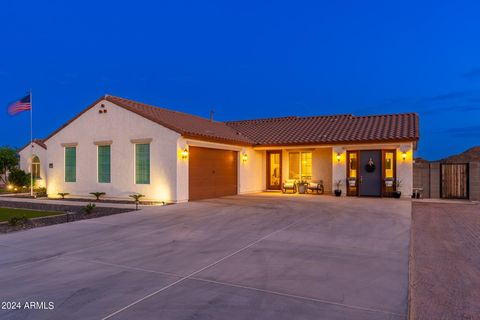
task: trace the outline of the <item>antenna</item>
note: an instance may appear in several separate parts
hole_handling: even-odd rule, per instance
[[[213,123],[214,119],[215,109],[212,107],[210,111],[210,121],[212,121]]]

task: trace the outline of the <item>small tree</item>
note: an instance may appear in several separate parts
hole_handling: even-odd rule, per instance
[[[7,146],[2,146],[4,147],[0,147],[0,181],[1,181],[5,184],[7,184],[8,180],[6,174],[14,169],[18,166],[19,162],[19,158],[16,150]]]

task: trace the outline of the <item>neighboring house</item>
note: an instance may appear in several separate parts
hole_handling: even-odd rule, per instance
[[[140,193],[151,199],[176,202],[271,190],[280,190],[285,179],[308,180],[323,180],[326,193],[332,193],[336,181],[342,181],[343,196],[388,196],[393,189],[385,184],[385,178],[402,180],[402,195],[410,197],[412,186],[412,155],[419,138],[418,117],[415,113],[370,116],[343,115],[310,117],[291,117],[225,122],[220,122],[112,96],[105,95],[48,137],[34,144],[33,154],[39,159],[40,177],[46,183],[48,195],[56,196],[60,191],[83,197],[94,191],[106,192],[108,197],[124,198],[133,193]],[[29,170],[30,150],[26,147],[20,152],[22,168]]]

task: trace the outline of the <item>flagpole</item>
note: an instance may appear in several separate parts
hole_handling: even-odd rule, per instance
[[[30,195],[33,196],[33,120],[33,106],[32,91],[30,88],[30,136],[31,140],[30,145],[30,189]]]

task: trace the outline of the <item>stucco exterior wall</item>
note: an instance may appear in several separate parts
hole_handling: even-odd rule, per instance
[[[48,148],[47,157],[47,163],[52,164],[54,168],[48,168],[48,182],[47,191],[50,196],[56,196],[58,192],[66,192],[78,196],[88,196],[90,192],[106,192],[106,196],[114,198],[119,197],[124,198],[133,193],[145,194],[146,198],[165,201],[175,201],[177,197],[177,156],[176,151],[179,134],[133,113],[104,100],[83,114],[58,133],[45,142]],[[150,148],[150,184],[135,184],[134,167],[134,144],[131,139],[151,139]],[[97,183],[97,147],[94,143],[101,141],[111,141],[111,183]],[[76,182],[68,183],[64,182],[64,148],[61,144],[76,143],[77,153]],[[99,113],[101,103],[105,105],[106,113]]]
[[[312,170],[313,180],[323,180],[325,193],[328,194],[332,193],[333,189],[332,188],[332,158],[331,156],[332,152],[332,148],[319,148],[315,149],[313,153],[312,164],[313,165]]]
[[[32,172],[31,171],[31,162],[33,157],[36,156],[40,159],[40,179],[36,179],[35,184],[36,187],[42,187],[40,188],[46,187],[47,181],[47,166],[48,168],[47,159],[47,150],[35,143],[33,143],[32,151],[30,151],[30,144],[23,149],[19,153],[20,157],[20,161],[19,165],[20,169],[28,173]]]

